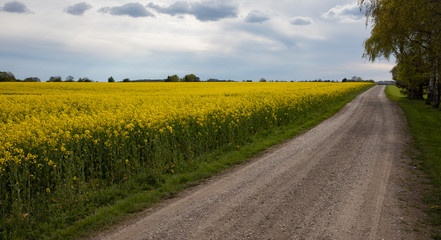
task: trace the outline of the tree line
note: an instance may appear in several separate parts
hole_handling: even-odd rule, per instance
[[[0,71],[0,82],[35,82],[41,82],[41,80],[37,77],[29,77],[23,80],[16,79],[16,77],[10,72],[6,72]]]
[[[436,108],[440,107],[441,86],[440,81],[441,37],[441,1],[437,0],[359,0],[360,8],[364,10],[367,18],[366,24],[372,23],[371,35],[365,42],[365,50],[364,57],[368,58],[372,62],[382,57],[388,59],[393,55],[396,59],[396,65],[391,71],[393,79],[397,82],[397,86],[401,87],[406,95],[411,99],[425,99],[426,103]]]
[[[22,80],[16,78],[13,73],[0,71],[0,82],[41,82],[41,79],[37,77],[29,77]],[[93,82],[94,81],[86,77],[82,78],[78,78],[78,80],[76,81],[75,80],[73,76],[69,76],[63,81],[63,79],[59,76],[51,76],[46,82]]]
[[[190,74],[186,75],[182,78],[175,74],[167,77],[166,79],[162,79],[152,80],[148,79],[140,80],[131,80],[127,77],[119,82],[201,82],[200,78],[194,74]],[[23,80],[16,79],[14,75],[10,72],[0,72],[0,82],[41,82],[40,78],[36,77],[30,77]],[[76,79],[70,75],[63,80],[61,76],[52,76],[45,82],[95,82],[87,77]],[[340,81],[342,82],[374,82],[374,80],[364,80],[360,77],[354,76],[351,78],[345,78]],[[302,82],[338,82],[338,80],[327,80],[318,79],[314,80],[305,80]],[[233,80],[222,80],[211,78],[206,80],[208,82],[236,82]],[[259,82],[284,82],[286,81],[272,80],[268,81],[264,78],[260,78]],[[117,82],[112,76],[108,78],[108,82]],[[251,80],[244,80],[241,82],[254,82]],[[294,80],[290,82],[295,82]]]
[[[133,81],[128,78],[123,79],[122,82],[165,82],[199,82],[201,81],[199,77],[198,77],[194,74],[189,74],[182,78],[180,78],[177,74],[169,76],[165,79],[157,80],[146,80],[148,79],[142,80],[135,80]],[[108,78],[108,82],[115,82],[115,80],[112,76]]]
[[[123,79],[121,82],[147,82],[152,81],[175,82],[200,82],[200,78],[193,74],[189,74],[181,78],[177,75],[168,76],[166,79],[158,80],[137,80],[133,81],[128,78]],[[40,78],[36,77],[31,77],[21,80],[16,78],[13,73],[9,72],[0,71],[0,82],[41,82]],[[75,81],[74,76],[69,76],[64,80],[59,76],[52,76],[45,82],[93,82],[94,81],[86,77],[82,78],[79,78]],[[112,75],[111,77],[108,78],[108,82],[116,82]]]
[[[181,78],[177,75],[168,76],[166,80],[165,78],[165,82],[200,82],[200,78],[193,74],[189,74],[182,78]]]

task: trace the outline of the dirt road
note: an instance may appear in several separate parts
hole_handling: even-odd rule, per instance
[[[376,86],[358,97],[334,116],[306,133],[277,147],[272,148],[249,163],[212,179],[201,185],[156,208],[149,210],[137,219],[97,237],[99,239],[305,239],[427,239],[424,233],[406,229],[408,220],[415,218],[403,205],[403,201],[397,200],[405,188],[399,184],[404,181],[402,175],[406,170],[406,161],[403,157],[406,135],[404,118],[400,110],[384,96],[384,87]]]

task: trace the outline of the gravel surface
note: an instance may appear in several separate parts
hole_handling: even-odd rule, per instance
[[[199,186],[186,191],[175,198],[146,211],[130,221],[122,224],[109,231],[96,236],[96,239],[305,239],[430,239],[425,231],[415,230],[414,224],[421,216],[421,212],[408,206],[406,199],[413,194],[408,185],[405,175],[409,173],[409,160],[403,155],[408,137],[404,117],[400,109],[384,96],[384,87],[376,86],[359,96],[343,108],[339,113],[302,135],[269,150],[247,163],[208,180]]]

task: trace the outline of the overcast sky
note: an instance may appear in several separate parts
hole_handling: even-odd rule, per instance
[[[68,76],[87,77],[96,81],[105,81],[112,75],[117,81],[124,78],[137,79],[162,79],[170,75],[177,74],[182,77],[193,72],[203,80],[211,78],[240,80],[251,79],[256,81],[263,77],[269,80],[304,80],[325,79],[340,80],[345,77],[359,76],[365,79],[386,80],[391,78],[389,72],[394,62],[379,62],[373,64],[362,58],[364,41],[369,35],[370,29],[365,27],[365,20],[355,0],[233,0],[160,0],[131,1],[115,0],[87,0],[83,1],[59,0],[28,0],[8,1],[0,0],[0,71],[11,71],[17,78],[38,77],[44,82],[51,76],[60,76],[64,79]]]

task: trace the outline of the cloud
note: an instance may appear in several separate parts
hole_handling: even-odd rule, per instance
[[[98,11],[104,13],[108,13],[112,15],[122,16],[125,15],[135,18],[140,17],[145,17],[154,16],[151,12],[147,11],[145,7],[142,4],[138,3],[128,3],[123,5],[114,7],[108,7],[102,8]]]
[[[307,17],[299,17],[301,16],[293,18],[290,22],[292,25],[300,25],[300,26],[313,24],[313,20],[311,18]]]
[[[92,6],[91,5],[86,3],[87,2],[82,2],[75,4],[66,8],[65,11],[66,12],[70,14],[80,16],[84,14],[84,12],[92,8]]]
[[[27,9],[26,5],[20,2],[16,1],[13,1],[5,3],[3,8],[0,9],[5,12],[16,13],[31,13],[31,11]]]
[[[161,7],[161,6],[154,3],[149,3],[147,6],[161,13],[168,14],[172,16],[173,16],[181,14],[191,14],[191,5],[187,2],[176,2],[166,7]]]
[[[241,24],[231,25],[228,27],[231,32],[233,29],[236,33],[231,35],[242,45],[237,49],[247,49],[253,51],[255,51],[250,49],[266,49],[264,51],[276,51],[282,49],[284,50],[297,48],[297,39],[293,36],[285,31],[284,31],[283,27],[279,27],[277,23],[273,24],[258,25],[256,24],[248,24],[245,23]],[[231,39],[228,43],[231,44]]]
[[[357,3],[352,3],[354,4],[340,5],[335,6],[337,7],[332,8],[327,12],[321,15],[322,18],[327,19],[336,19],[342,22],[350,23],[351,22],[357,22],[361,21],[364,17],[364,14],[361,12],[359,7]]]
[[[237,7],[235,6],[220,2],[213,1],[209,2],[197,2],[191,3],[183,1],[178,1],[166,7],[163,7],[157,4],[153,3],[149,3],[147,6],[150,8],[154,9],[160,13],[167,14],[172,16],[179,15],[184,15],[186,14],[195,16],[198,20],[203,21],[217,21],[226,18],[237,17]]]
[[[270,19],[266,14],[259,11],[253,11],[248,14],[248,15],[245,19],[246,22],[251,23],[262,23],[268,21]]]

